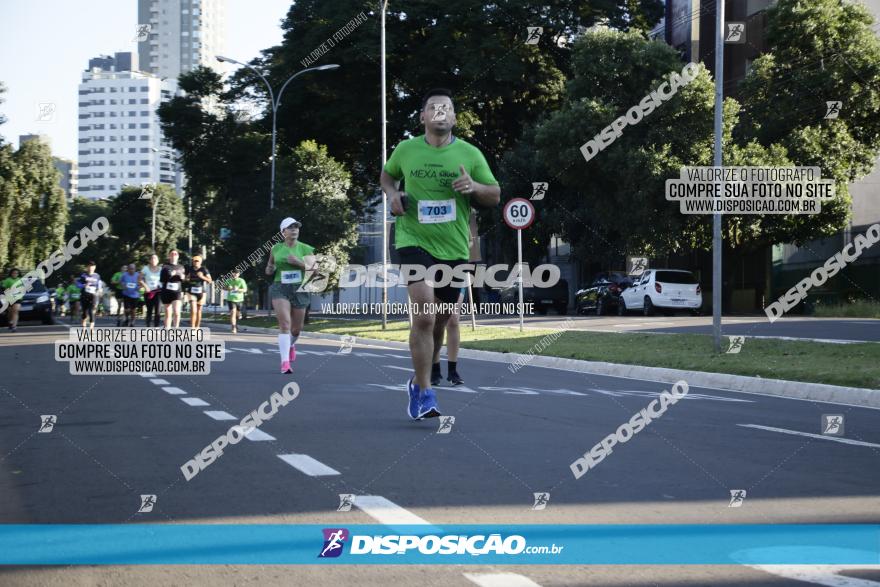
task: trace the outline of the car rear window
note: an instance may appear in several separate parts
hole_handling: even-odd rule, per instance
[[[697,284],[698,282],[694,275],[690,272],[682,271],[657,271],[655,279],[656,282],[683,284]]]

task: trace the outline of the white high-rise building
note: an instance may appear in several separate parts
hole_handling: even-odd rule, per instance
[[[138,0],[138,24],[143,33],[139,47],[141,70],[155,74],[161,78],[176,78],[202,64],[223,74],[225,67],[214,58],[225,53],[226,0]]]
[[[117,53],[115,57],[100,57],[90,60],[88,70],[83,73],[79,91],[78,191],[81,196],[94,199],[117,195],[125,185],[140,186],[149,183],[164,183],[179,189],[181,180],[168,145],[163,138],[157,112],[160,103],[171,98],[176,91],[176,80],[161,80],[154,75],[137,71],[137,57],[130,53]]]

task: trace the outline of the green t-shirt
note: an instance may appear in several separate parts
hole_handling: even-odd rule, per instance
[[[301,242],[297,241],[294,247],[287,247],[285,243],[281,242],[274,245],[271,250],[271,254],[274,260],[276,268],[274,282],[296,284],[302,283],[304,276],[304,270],[300,267],[290,265],[287,261],[288,255],[293,255],[301,259],[314,253],[314,247]]]
[[[233,302],[242,302],[244,298],[244,294],[247,290],[247,284],[243,278],[239,277],[239,278],[230,279],[227,283],[227,289],[236,289],[240,291],[228,291],[227,300]]]
[[[15,278],[9,277],[4,279],[0,285],[4,291],[21,284],[23,279],[19,278]]]
[[[111,278],[111,284],[112,284],[118,287],[120,283],[122,272],[116,272]]]
[[[76,285],[72,284],[66,288],[70,301],[77,301],[80,299],[82,290]]]
[[[459,138],[440,148],[433,147],[426,142],[424,134],[402,142],[397,146],[383,169],[395,179],[403,180],[405,190],[410,200],[405,214],[396,218],[395,231],[395,248],[414,246],[421,247],[437,259],[448,260],[467,260],[469,256],[469,223],[471,206],[470,197],[454,191],[451,186],[460,174],[459,166],[463,166],[473,180],[481,184],[498,185],[485,158],[478,148]]]

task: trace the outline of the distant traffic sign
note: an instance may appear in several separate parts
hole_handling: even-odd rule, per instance
[[[534,221],[536,216],[535,209],[531,202],[523,198],[513,198],[505,204],[503,211],[503,217],[506,224],[511,228],[517,230],[522,230],[529,227]]]

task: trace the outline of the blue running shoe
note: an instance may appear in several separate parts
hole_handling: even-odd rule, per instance
[[[441,415],[437,403],[436,397],[434,392],[431,388],[424,390],[419,407],[419,411],[418,415],[419,419],[437,417]]]
[[[408,398],[408,402],[407,413],[410,418],[414,420],[419,420],[420,391],[418,385],[414,384],[414,378],[412,378],[407,382]]]

